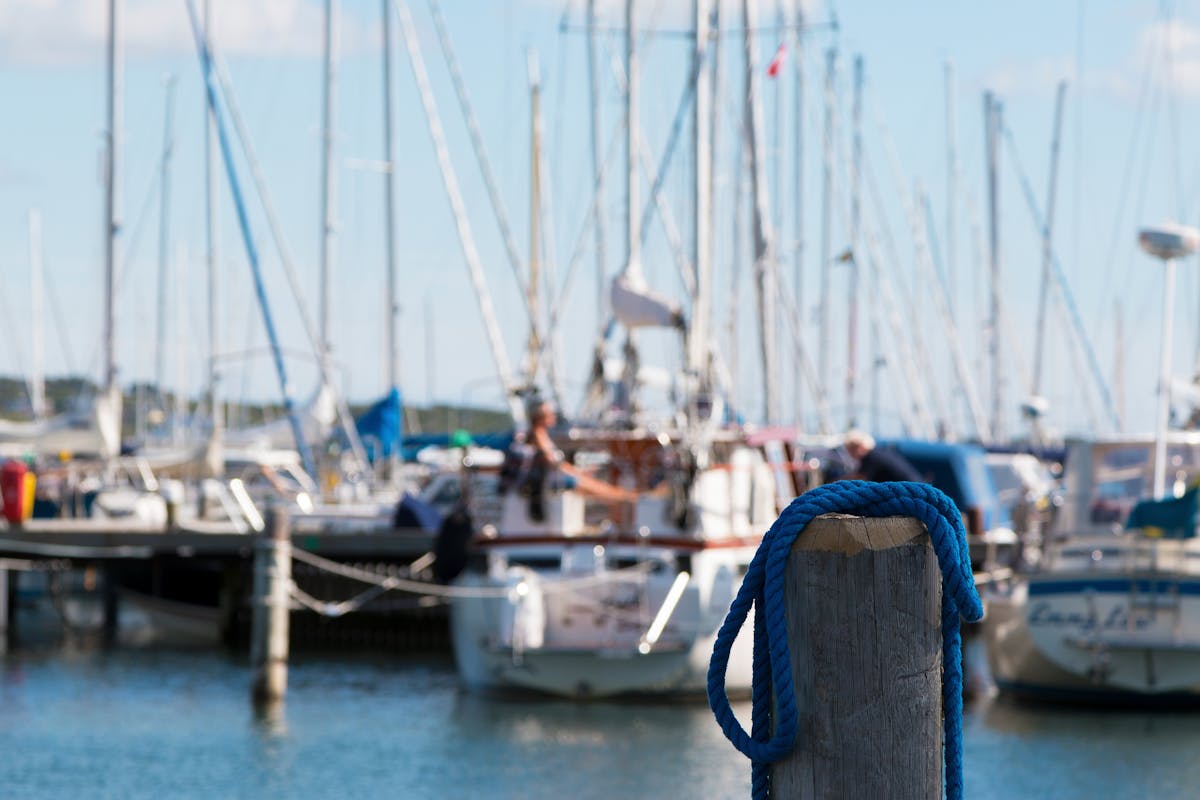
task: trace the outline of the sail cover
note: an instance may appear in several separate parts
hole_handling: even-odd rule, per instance
[[[683,323],[682,313],[678,305],[665,296],[650,289],[647,285],[639,270],[628,269],[615,278],[611,286],[611,303],[614,315],[626,328],[649,327],[682,327]]]
[[[386,396],[379,400],[355,420],[357,430],[372,463],[379,459],[391,458],[394,454],[398,454],[401,436],[402,403],[400,394],[397,388],[393,387]]]

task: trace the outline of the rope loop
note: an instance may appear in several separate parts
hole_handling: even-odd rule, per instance
[[[943,689],[945,776],[947,798],[962,799],[962,673],[960,617],[970,622],[981,620],[984,610],[974,582],[966,536],[959,510],[943,492],[927,483],[840,481],[815,488],[794,499],[765,534],[716,639],[708,673],[707,690],[710,706],[727,739],[752,761],[752,796],[757,800],[770,797],[769,764],[790,754],[797,736],[798,720],[786,632],[784,577],[792,544],[808,523],[822,514],[843,513],[866,517],[907,516],[921,520],[930,535],[942,576]],[[754,629],[751,733],[744,731],[731,709],[725,683],[731,648],[752,607],[756,609]],[[775,699],[775,735],[770,735],[773,695]]]

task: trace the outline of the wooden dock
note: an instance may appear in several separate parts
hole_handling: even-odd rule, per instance
[[[237,532],[227,523],[187,523],[172,529],[117,520],[73,519],[33,519],[21,526],[0,526],[0,585],[6,589],[0,628],[19,639],[18,576],[4,567],[5,559],[44,565],[46,569],[99,576],[93,591],[104,608],[104,630],[109,637],[116,634],[121,604],[135,596],[208,610],[214,621],[213,641],[241,648],[248,647],[251,615],[252,567],[259,534]],[[293,640],[301,646],[376,647],[403,649],[441,649],[449,645],[445,609],[422,602],[420,597],[392,592],[377,598],[360,612],[338,620],[323,619],[308,611],[294,611]],[[432,547],[432,535],[420,530],[398,529],[365,517],[360,521],[340,519],[337,528],[323,526],[322,520],[298,518],[288,527],[293,548],[382,575],[399,574]],[[298,587],[314,597],[337,601],[361,592],[364,584],[299,563],[293,577]]]
[[[19,528],[0,523],[0,557],[24,557],[37,556],[98,561],[151,558],[157,556],[250,558],[253,552],[255,533],[237,533],[224,523],[191,523],[172,530],[132,522],[88,519],[32,519]],[[324,529],[299,520],[292,527],[293,546],[331,558],[387,561],[413,559],[428,551],[432,543],[430,535],[421,531],[365,523],[358,529],[350,532]]]

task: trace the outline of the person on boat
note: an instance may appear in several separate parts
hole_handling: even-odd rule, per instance
[[[555,446],[549,432],[557,423],[557,413],[553,404],[548,401],[541,401],[534,405],[530,418],[530,430],[528,440],[533,449],[533,472],[543,474],[550,478],[552,488],[564,490],[576,489],[586,495],[610,502],[636,503],[638,493],[596,478],[583,472],[566,460],[563,453]]]
[[[851,430],[845,435],[844,446],[847,453],[858,462],[857,471],[849,477],[875,482],[908,481],[920,482],[924,480],[916,468],[899,452],[886,448],[877,448],[873,437],[861,430]]]

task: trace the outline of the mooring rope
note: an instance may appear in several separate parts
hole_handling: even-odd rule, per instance
[[[513,586],[501,585],[476,587],[440,584],[396,575],[386,575],[337,562],[294,547],[291,552],[293,559],[339,576],[380,587],[385,591],[395,590],[442,600],[476,598],[506,598],[513,592]],[[566,577],[543,575],[538,585],[543,594],[569,593],[577,589],[623,583],[637,583],[659,565],[659,561],[647,560],[623,567],[608,569],[597,573]],[[337,602],[313,601],[327,607],[337,606]]]
[[[792,543],[810,521],[823,514],[844,513],[867,517],[906,516],[918,518],[929,532],[942,574],[943,712],[945,786],[948,800],[961,800],[963,793],[962,736],[962,669],[960,616],[970,622],[981,619],[984,611],[973,580],[966,537],[959,510],[946,495],[929,484],[905,482],[881,483],[841,481],[816,488],[794,499],[765,534],[716,639],[708,674],[708,701],[727,738],[752,761],[752,797],[759,800],[770,797],[770,764],[785,757],[792,750],[797,734],[798,720],[787,640],[784,595],[784,574]],[[731,647],[753,604],[755,608],[751,734],[742,729],[729,704],[725,682]],[[770,736],[773,695],[776,701],[775,736]]]

